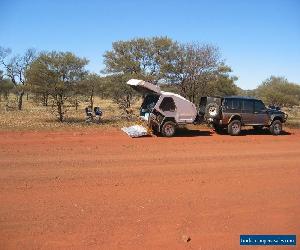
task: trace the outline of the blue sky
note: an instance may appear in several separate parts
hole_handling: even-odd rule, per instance
[[[289,81],[300,83],[300,0],[261,0],[219,1],[215,0],[205,1],[165,1],[161,0],[143,1],[95,1],[31,0],[0,0],[0,46],[9,47],[16,53],[21,53],[28,48],[35,48],[39,50],[48,50],[71,51],[90,60],[88,70],[98,73],[104,67],[102,55],[106,50],[110,50],[112,42],[118,40],[125,40],[137,37],[166,36],[182,42],[197,42],[208,43],[218,46],[227,64],[232,67],[234,75],[240,77],[236,84],[245,89],[251,89],[255,87],[271,75],[286,76]]]

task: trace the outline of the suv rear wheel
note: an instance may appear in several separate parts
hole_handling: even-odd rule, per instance
[[[175,123],[171,121],[168,121],[164,123],[161,130],[162,135],[166,137],[172,137],[175,133],[176,129],[176,125]]]
[[[235,136],[240,134],[241,128],[241,122],[238,120],[234,120],[230,122],[228,126],[228,133],[231,135]]]
[[[282,124],[280,120],[274,120],[271,125],[270,128],[270,132],[274,135],[279,135],[281,133],[282,129]]]

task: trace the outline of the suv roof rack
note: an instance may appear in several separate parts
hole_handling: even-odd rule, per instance
[[[258,99],[254,97],[244,96],[225,96],[222,98],[226,98],[241,99],[245,99],[254,100],[258,100]]]

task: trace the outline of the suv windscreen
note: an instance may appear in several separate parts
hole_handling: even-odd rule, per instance
[[[242,100],[242,111],[243,111],[247,113],[253,113],[254,111],[253,100]]]
[[[159,107],[162,111],[170,111],[172,112],[176,110],[176,106],[174,101],[172,97],[164,97],[164,98],[161,103]]]
[[[266,110],[266,108],[262,101],[255,101],[255,112],[260,112],[264,110]]]

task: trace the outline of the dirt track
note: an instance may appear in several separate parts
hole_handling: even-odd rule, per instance
[[[300,130],[290,130],[291,134],[275,137],[270,135],[247,132],[243,136],[233,137],[226,135],[217,135],[207,130],[182,134],[174,138],[165,138],[151,137],[132,139],[117,130],[106,131],[44,132],[0,132],[0,249],[195,249],[239,249],[239,234],[300,234]]]

